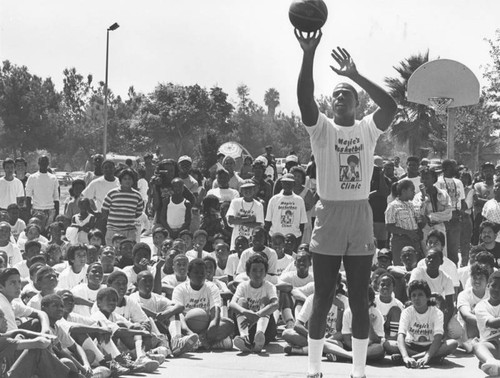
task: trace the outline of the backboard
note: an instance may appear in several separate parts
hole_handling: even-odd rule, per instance
[[[432,106],[429,98],[450,98],[454,100],[447,106],[451,108],[469,105],[473,105],[479,103],[480,89],[479,81],[471,70],[460,62],[448,59],[440,59],[428,62],[419,67],[412,75],[408,81],[407,86],[407,100],[411,102]]]

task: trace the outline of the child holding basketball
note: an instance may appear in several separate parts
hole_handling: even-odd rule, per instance
[[[268,268],[268,262],[266,257],[260,254],[254,254],[246,261],[246,273],[250,281],[244,281],[238,286],[234,295],[230,303],[230,307],[238,314],[236,319],[240,335],[234,338],[234,345],[243,352],[251,352],[260,353],[269,340],[269,336],[266,341],[266,334],[270,334],[273,338],[272,332],[268,332],[267,329],[271,325],[270,321],[275,319],[269,316],[278,308],[278,300],[276,289],[270,282],[266,281],[266,276]],[[250,338],[252,333],[253,340]]]
[[[221,307],[222,303],[219,291],[215,284],[206,280],[206,267],[205,262],[201,259],[196,258],[189,262],[188,269],[188,276],[189,280],[175,287],[172,296],[172,300],[177,304],[181,305],[184,317],[190,309],[200,308],[206,312],[209,316],[209,323],[206,329],[199,333],[200,341],[201,346],[211,349],[232,349],[232,341],[230,337],[233,331],[234,325],[230,319],[221,316]],[[171,337],[177,337],[181,336],[181,329],[178,327],[171,331]],[[188,334],[193,334],[192,330],[186,329]]]
[[[402,311],[398,332],[397,342],[391,341],[387,341],[384,346],[386,351],[392,354],[391,359],[395,362],[404,362],[407,368],[421,368],[432,362],[438,362],[457,348],[458,344],[456,340],[443,340],[444,331],[443,326],[443,313],[430,301],[431,295],[431,289],[425,280],[416,280],[411,282],[408,287],[408,295],[411,301],[412,305]]]

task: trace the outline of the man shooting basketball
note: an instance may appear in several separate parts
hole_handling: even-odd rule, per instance
[[[327,314],[334,298],[337,277],[342,260],[346,269],[350,307],[353,315],[352,336],[353,365],[351,378],[364,378],[369,333],[368,288],[373,254],[375,250],[373,233],[372,214],[368,199],[373,168],[373,157],[377,138],[388,128],[397,110],[397,104],[387,92],[360,74],[348,52],[343,47],[332,51],[332,56],[339,68],[331,67],[334,72],[350,79],[368,93],[379,108],[373,113],[359,121],[355,119],[358,96],[354,87],[347,83],[339,83],[332,93],[334,118],[330,119],[320,112],[314,98],[313,66],[315,51],[323,35],[320,30],[313,33],[302,33],[296,29],[295,34],[303,51],[303,60],[298,82],[297,95],[302,118],[310,137],[312,149],[317,165],[317,186],[320,199],[317,206],[317,216],[310,246],[313,257],[315,288],[313,309],[309,323],[309,357],[308,378],[321,378],[320,365],[323,348]],[[357,175],[345,175],[349,171],[355,171]]]

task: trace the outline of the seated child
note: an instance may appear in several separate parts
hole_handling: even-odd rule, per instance
[[[374,271],[378,268],[382,268],[383,269],[388,270],[389,268],[392,264],[392,253],[386,248],[381,248],[377,253],[377,259],[376,263],[372,266],[372,271]]]
[[[69,246],[67,255],[69,266],[62,271],[59,276],[59,283],[58,290],[66,289],[70,290],[78,284],[87,282],[87,271],[88,267],[87,262],[87,246],[83,244]]]
[[[249,245],[247,237],[242,236],[238,236],[235,240],[235,250],[231,252],[231,253],[228,257],[225,270],[224,269],[224,273],[228,278],[228,283],[232,281],[236,275],[240,257],[243,251],[247,249]]]
[[[408,296],[412,304],[403,310],[401,316],[399,325],[397,341],[388,340],[384,345],[385,349],[395,363],[403,363],[408,368],[421,368],[431,363],[435,363],[440,362],[443,358],[451,353],[457,348],[458,344],[456,340],[444,340],[443,313],[430,301],[431,297],[431,290],[428,284],[425,280],[414,280],[409,283],[408,290]]]
[[[173,259],[173,274],[169,274],[165,276],[162,280],[162,292],[166,293],[167,298],[172,298],[172,294],[174,289],[180,284],[184,282],[188,281],[187,274],[189,261],[186,255],[181,254],[177,254]]]
[[[74,313],[81,315],[88,318],[91,316],[91,309],[95,302],[99,289],[106,287],[102,284],[103,280],[103,269],[101,263],[93,263],[89,265],[87,272],[87,283],[81,283],[71,289],[72,294],[75,296],[75,302]]]
[[[294,263],[294,259],[291,254],[287,254],[284,249],[285,243],[285,238],[283,234],[279,233],[274,233],[271,237],[271,247],[276,251],[278,260],[277,261],[277,275],[280,276],[285,269],[290,265]]]
[[[24,252],[26,242],[32,240],[39,241],[42,246],[42,251],[46,251],[45,250],[48,244],[48,240],[41,234],[41,230],[40,226],[36,223],[28,223],[25,229],[19,236],[17,242],[17,246],[21,252]]]
[[[284,353],[289,354],[308,355],[308,324],[312,311],[314,298],[314,294],[310,294],[306,299],[303,306],[297,315],[294,327],[283,330],[282,337],[289,345],[284,348]],[[345,310],[349,307],[348,300],[345,294],[341,280],[341,275],[338,275],[337,279],[336,294],[331,307],[327,315],[327,320],[325,334],[325,342],[323,348],[323,353],[328,354],[332,353],[336,350],[331,348],[333,343],[337,346],[341,346],[340,341],[343,339],[341,334],[343,314]]]
[[[42,261],[33,262],[35,261],[31,260],[32,261],[31,265],[29,269],[29,280],[27,284],[22,288],[20,297],[23,303],[27,304],[31,298],[40,292],[35,288],[34,283],[36,276],[37,271],[43,267],[47,265]],[[37,256],[33,259],[39,258],[41,256]]]
[[[234,323],[229,319],[221,316],[221,307],[222,303],[219,291],[215,284],[206,280],[206,267],[205,262],[201,259],[195,259],[189,262],[188,269],[188,275],[189,281],[184,282],[175,287],[172,296],[172,300],[176,303],[182,306],[183,315],[186,315],[189,310],[196,308],[202,308],[209,316],[209,323],[207,329],[199,333],[201,346],[211,349],[217,349],[232,350],[232,341],[230,337],[234,329]],[[171,334],[172,337],[180,337],[180,327],[176,327]],[[189,334],[194,334],[190,329],[184,329]]]
[[[418,260],[417,259],[417,253],[415,249],[411,246],[407,246],[402,248],[401,253],[401,260],[403,265],[390,265],[387,270],[391,275],[395,278],[396,282],[394,289],[395,297],[403,303],[407,302],[407,285],[409,281],[413,269],[417,267]]]
[[[185,253],[190,261],[196,258],[203,258],[210,255],[210,253],[204,250],[207,243],[208,237],[208,233],[204,230],[199,230],[194,233],[193,242],[193,249],[189,250]]]
[[[11,242],[10,226],[7,222],[3,221],[0,224],[0,251],[5,253],[7,256],[5,263],[10,267],[22,261],[22,256],[20,250],[16,244]]]
[[[228,244],[223,242],[219,242],[215,245],[214,252],[214,256],[209,256],[215,258],[216,262],[216,267],[215,276],[219,279],[227,282],[227,276],[225,276],[224,272],[227,265],[227,261],[229,256],[230,250]]]
[[[385,339],[390,340],[396,340],[397,336],[401,313],[404,308],[403,304],[393,296],[395,281],[394,277],[389,273],[384,273],[378,277],[379,285],[379,291],[375,296],[375,305],[382,315],[384,319],[384,323]]]
[[[58,280],[56,272],[51,267],[47,266],[43,266],[36,272],[35,277],[34,284],[35,288],[40,292],[32,297],[27,304],[28,306],[33,308],[37,310],[41,310],[41,305],[43,297],[51,294],[55,294],[55,289],[58,284]]]
[[[179,234],[179,238],[183,239],[185,243],[186,247],[186,250],[191,250],[193,247],[193,234],[188,230],[182,230]]]
[[[228,304],[234,294],[228,288],[224,281],[214,276],[215,272],[216,272],[217,264],[214,258],[208,256],[203,259],[206,266],[206,277],[207,281],[212,282],[216,285],[219,290],[222,300],[221,312],[223,317],[228,317]]]
[[[25,230],[26,226],[25,221],[19,218],[20,212],[20,208],[18,204],[13,203],[13,204],[8,205],[7,210],[9,217],[9,223],[11,227],[11,233],[17,243],[19,235]]]
[[[78,203],[79,213],[74,215],[71,219],[71,224],[66,230],[66,237],[70,244],[84,244],[89,241],[88,234],[90,230],[94,228],[96,219],[92,212],[90,199],[86,198],[82,198]]]
[[[151,250],[148,244],[141,242],[134,245],[132,253],[133,257],[133,265],[124,267],[123,271],[127,276],[129,284],[129,288],[134,289],[137,281],[137,274],[144,270],[148,270],[151,259]]]
[[[460,324],[463,328],[463,336],[460,345],[467,353],[471,353],[474,345],[480,335],[477,323],[477,317],[475,313],[475,307],[482,299],[488,299],[488,294],[486,290],[490,273],[487,268],[475,262],[470,268],[471,284],[472,286],[459,293],[457,300],[457,308],[458,312],[457,317]]]
[[[161,227],[157,227],[153,230],[152,237],[153,242],[152,257],[156,257],[160,256],[160,252],[162,244],[169,236],[168,232],[165,228]]]
[[[237,315],[236,319],[239,332],[240,335],[234,338],[234,344],[241,352],[251,352],[260,353],[265,345],[271,341],[276,336],[276,326],[274,322],[273,312],[278,309],[278,299],[275,286],[267,281],[266,278],[268,267],[268,262],[265,256],[258,253],[249,257],[246,262],[246,274],[250,279],[239,284],[229,306]]]
[[[314,276],[308,272],[312,262],[311,255],[305,252],[296,253],[295,262],[296,270],[284,273],[278,278],[278,283],[276,284],[276,288],[279,292],[280,305],[283,321],[285,322],[286,328],[293,328],[295,323],[294,314],[299,312],[303,302],[296,302],[291,294],[292,290],[295,288],[299,288],[309,283],[314,281]]]
[[[137,241],[128,239],[125,239],[120,241],[119,249],[114,251],[118,251],[115,263],[116,266],[121,269],[125,268],[127,266],[131,266],[134,264],[133,259],[133,248]]]
[[[371,286],[368,287],[369,309],[369,316],[370,320],[369,331],[369,337],[367,353],[367,360],[370,361],[382,360],[385,354],[383,344],[384,340],[383,317],[375,306],[375,292]],[[343,341],[332,343],[329,346],[331,350],[326,356],[329,361],[336,361],[338,357],[351,360],[352,358],[352,326],[353,316],[350,308],[347,308],[344,313],[342,321],[342,328],[341,332]]]
[[[29,259],[41,253],[41,244],[37,241],[28,241],[25,245],[25,250],[23,254],[23,260],[12,267],[16,268],[20,272],[22,280],[27,281],[29,277],[29,267],[27,263]]]

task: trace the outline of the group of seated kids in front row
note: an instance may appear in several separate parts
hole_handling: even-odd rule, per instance
[[[314,303],[314,279],[312,273],[312,258],[307,244],[297,244],[296,236],[276,233],[269,238],[265,228],[254,227],[250,240],[242,236],[236,237],[234,250],[216,235],[211,253],[206,251],[207,233],[201,229],[192,234],[186,231],[173,240],[164,228],[153,230],[153,246],[114,235],[111,246],[103,246],[104,237],[98,229],[89,231],[89,244],[68,244],[61,238],[64,226],[59,223],[50,225],[50,236],[45,242],[28,238],[21,256],[7,222],[0,222],[0,364],[9,377],[90,377],[103,378],[137,372],[153,372],[168,358],[174,358],[188,352],[237,349],[244,353],[260,353],[269,342],[276,340],[280,324],[281,338],[289,345],[284,348],[285,354],[308,354],[308,322]],[[370,341],[367,360],[376,361],[388,356],[392,362],[414,368],[439,362],[458,347],[465,352],[476,354],[485,373],[494,376],[500,374],[500,361],[496,359],[500,351],[500,273],[493,255],[481,244],[471,251],[469,265],[459,269],[444,256],[445,237],[439,230],[428,234],[425,257],[419,261],[413,247],[403,248],[400,267],[393,265],[390,251],[381,248],[374,257],[372,284],[368,289],[370,301]],[[327,317],[324,352],[328,361],[347,361],[351,359],[352,316],[343,277],[339,274],[336,294]],[[484,221],[480,230],[496,234],[496,226]]]

